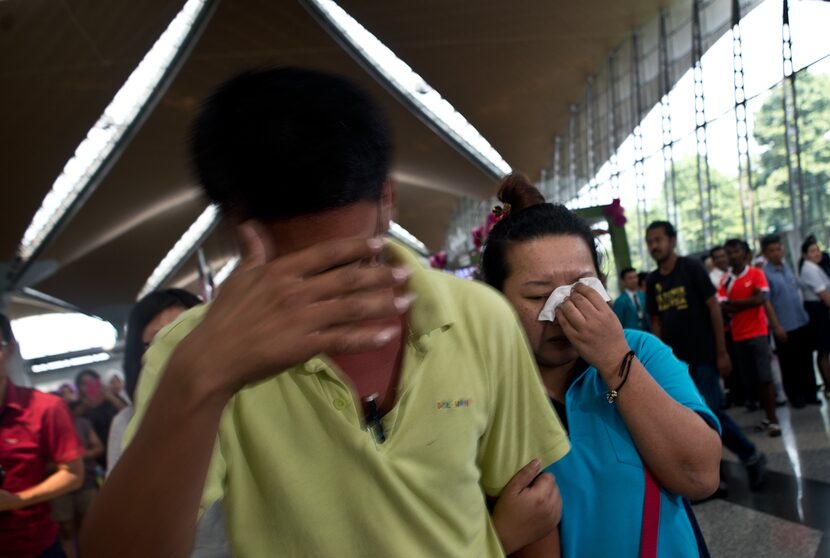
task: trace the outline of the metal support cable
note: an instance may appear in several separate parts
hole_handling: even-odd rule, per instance
[[[789,0],[784,0],[783,5],[782,28],[782,55],[784,78],[782,85],[782,105],[785,129],[784,133],[785,147],[787,159],[787,168],[794,228],[802,238],[806,235],[807,218],[805,206],[805,195],[802,175],[797,117],[796,76],[794,69],[791,31],[789,19]]]
[[[695,103],[695,125],[697,178],[700,198],[700,211],[703,247],[710,246],[714,236],[712,228],[712,189],[708,157],[707,124],[705,112],[705,102],[702,61],[703,50],[701,16],[701,0],[693,0],[692,44]]]
[[[637,248],[641,267],[646,260],[646,250],[643,232],[647,224],[647,215],[643,145],[643,138],[641,122],[643,114],[641,99],[641,79],[638,35],[634,33],[632,37],[631,86],[632,112],[632,122],[635,126],[633,133],[635,165],[636,209],[637,225],[639,236]]]
[[[575,140],[578,110],[577,105],[571,105],[568,126],[568,182],[567,186],[568,190],[567,197],[567,202],[575,198],[577,189],[576,184],[576,142]]]
[[[553,173],[553,200],[558,203],[563,203],[562,191],[562,181],[561,177],[562,171],[562,137],[557,135],[554,139],[554,150]]]
[[[676,171],[674,157],[674,141],[672,131],[672,125],[671,106],[669,94],[672,87],[671,56],[671,49],[668,35],[669,21],[669,11],[664,8],[660,14],[659,61],[660,67],[661,121],[662,143],[662,152],[664,171],[664,194],[666,209],[666,216],[675,226],[679,230],[680,226],[677,208],[676,185]]]
[[[607,106],[608,146],[610,170],[610,180],[612,199],[619,199],[619,170],[617,154],[619,129],[618,94],[616,70],[616,61],[617,51],[613,51],[608,59],[608,83]]]
[[[593,77],[589,77],[587,82],[585,95],[586,121],[586,175],[589,179],[589,191],[591,203],[595,206],[598,201],[598,187],[596,178],[595,137],[595,116],[596,114],[594,85],[595,81]]]
[[[752,170],[749,149],[749,138],[746,101],[741,29],[741,12],[739,0],[732,1],[733,72],[734,108],[736,126],[736,143],[738,151],[738,188],[744,237],[748,239],[753,246],[757,238],[753,193]]]

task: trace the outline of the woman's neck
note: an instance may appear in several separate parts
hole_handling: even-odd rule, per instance
[[[543,382],[550,397],[560,402],[564,402],[566,391],[581,370],[583,362],[580,358],[573,361],[559,365],[550,367],[540,366],[540,370]]]

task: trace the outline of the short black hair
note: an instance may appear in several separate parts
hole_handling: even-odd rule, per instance
[[[677,232],[674,226],[670,222],[666,221],[654,221],[649,224],[646,230],[646,233],[650,232],[661,227],[669,238],[677,238]]]
[[[132,399],[136,389],[142,365],[142,357],[145,351],[143,340],[143,332],[147,325],[157,317],[160,313],[169,308],[179,306],[186,310],[201,303],[200,299],[195,295],[183,289],[167,289],[151,292],[136,303],[130,312],[126,327],[124,361],[125,389],[128,396]]]
[[[481,261],[481,268],[484,281],[498,290],[502,290],[504,283],[510,272],[507,265],[507,251],[512,244],[549,236],[571,235],[581,239],[589,248],[597,276],[604,280],[594,234],[586,221],[563,205],[546,203],[543,196],[524,176],[514,173],[505,178],[500,189],[499,199],[511,207],[510,214],[495,225],[487,238]]]
[[[709,257],[710,257],[714,258],[716,252],[724,250],[724,246],[722,245],[716,245],[710,249],[709,253]]]
[[[724,244],[724,248],[740,248],[747,254],[751,253],[750,248],[747,242],[741,239],[732,238],[727,240]]]
[[[10,321],[6,315],[0,312],[0,336],[2,336],[2,341],[9,343],[13,343],[15,339],[13,333],[11,326]]]
[[[781,239],[780,235],[776,234],[771,234],[766,236],[761,239],[760,243],[762,252],[766,251],[771,245],[776,244],[781,244]]]
[[[619,277],[620,279],[624,279],[627,274],[632,272],[636,273],[636,269],[632,267],[626,267],[620,272]]]
[[[388,178],[392,147],[390,132],[383,112],[369,94],[343,77],[306,69],[283,67],[247,71],[224,83],[207,99],[194,123],[191,142],[193,161],[198,178],[208,198],[239,219],[278,220],[340,207],[361,201],[378,201],[382,196],[384,182]]]

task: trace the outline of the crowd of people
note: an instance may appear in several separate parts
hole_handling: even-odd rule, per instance
[[[626,268],[620,274],[622,295],[610,305],[602,257],[589,224],[562,205],[549,203],[521,174],[510,175],[500,186],[498,218],[482,252],[482,284],[424,268],[405,247],[382,238],[393,213],[394,188],[389,178],[392,136],[373,98],[338,76],[294,68],[248,71],[220,86],[203,106],[194,124],[191,146],[199,183],[237,229],[243,261],[209,305],[178,288],[153,292],[135,304],[127,322],[123,376],[104,383],[95,371],[86,369],[54,396],[12,384],[4,369],[16,341],[8,319],[0,314],[0,555],[9,557],[116,556],[566,556],[706,557],[706,544],[690,504],[725,489],[719,470],[724,445],[744,463],[753,489],[763,486],[765,457],[725,412],[721,378],[731,378],[732,404],[761,404],[760,431],[780,436],[772,371],[773,349],[780,363],[787,397],[794,408],[818,402],[811,351],[815,350],[826,389],[830,365],[830,284],[814,239],[806,241],[798,276],[786,262],[780,237],[762,240],[763,265],[752,262],[748,244],[734,239],[712,250],[713,269],[708,274],[701,261],[676,254],[677,232],[669,222],[652,222],[645,236],[657,269],[648,275]]]
[[[657,220],[648,227],[646,237],[648,249],[658,267],[638,283],[636,269],[626,268],[620,274],[621,294],[614,303],[614,310],[625,327],[652,332],[671,347],[676,355],[689,365],[689,371],[699,391],[721,422],[723,444],[747,466],[751,488],[758,489],[763,483],[766,459],[723,411],[735,404],[753,412],[760,406],[764,416],[754,430],[774,437],[782,435],[775,407],[787,404],[796,409],[822,404],[815,372],[817,367],[822,377],[825,396],[830,396],[828,369],[828,344],[830,340],[830,257],[819,249],[816,238],[810,235],[802,245],[797,274],[787,261],[784,243],[780,235],[772,234],[761,239],[759,256],[753,259],[753,252],[746,240],[732,239],[712,248],[703,260],[676,255],[677,232],[671,223]],[[777,397],[773,367],[778,367],[786,401]],[[722,478],[718,492],[724,493],[728,488]]]

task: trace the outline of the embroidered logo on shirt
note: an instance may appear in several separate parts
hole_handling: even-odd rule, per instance
[[[471,407],[472,399],[457,399],[455,400],[446,400],[438,401],[436,405],[437,410],[448,410]]]

